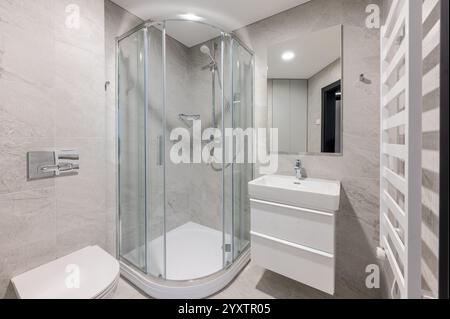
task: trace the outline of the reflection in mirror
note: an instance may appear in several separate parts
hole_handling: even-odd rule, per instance
[[[342,116],[343,112],[342,97],[342,25],[311,33],[295,39],[274,45],[268,49],[268,92],[269,122],[273,128],[278,128],[280,154],[342,154]]]

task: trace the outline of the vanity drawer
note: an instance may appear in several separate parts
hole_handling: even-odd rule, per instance
[[[256,200],[251,200],[251,231],[272,237],[332,254],[334,254],[335,248],[335,218],[334,214],[299,208]]]
[[[309,286],[333,295],[335,291],[335,262],[334,255],[321,252],[287,242],[278,239],[252,232],[251,234],[252,240],[252,262],[257,265],[264,268],[280,274]]]

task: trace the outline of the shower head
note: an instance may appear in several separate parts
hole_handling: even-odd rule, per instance
[[[218,83],[221,89],[222,89],[222,83],[220,79],[220,71],[219,71],[217,62],[214,56],[212,55],[211,50],[207,45],[202,45],[200,48],[201,53],[208,56],[209,57],[211,61],[209,64],[202,68],[202,70],[204,70],[209,69],[213,74],[214,80],[215,78],[215,74],[217,74],[218,78]],[[214,49],[215,51],[215,47],[214,45]]]
[[[211,55],[211,52],[208,46],[204,45],[202,46],[201,46],[200,50],[203,54],[210,55]]]
[[[205,54],[205,55],[209,56],[209,59],[210,57],[212,63],[213,63],[215,66],[216,62],[213,56],[212,56],[210,48],[206,45],[202,45],[200,49],[201,53]]]

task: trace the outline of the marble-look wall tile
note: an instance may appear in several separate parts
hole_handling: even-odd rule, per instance
[[[53,131],[53,113],[53,101],[49,96],[49,90],[53,84],[52,69],[52,62],[54,58],[54,40],[52,32],[53,22],[46,16],[51,0],[45,0],[40,3],[29,1],[0,1],[0,8],[0,97],[0,137],[16,138],[21,137],[53,137]],[[28,49],[33,47],[33,55]]]
[[[55,46],[56,58],[54,62],[55,66],[55,75],[56,83],[52,95],[56,100],[54,109],[55,115],[55,131],[59,137],[84,138],[94,138],[105,137],[105,105],[104,86],[105,82],[104,77],[104,56],[100,55],[95,55],[81,48],[70,45],[63,42],[57,42]]]
[[[93,56],[104,56],[104,42],[103,40],[105,35],[104,14],[104,0],[53,0],[53,9],[55,13],[52,18],[55,24],[54,36],[56,41],[87,51]],[[67,18],[66,9],[68,5],[77,5],[80,9],[80,28],[66,28],[66,22]]]
[[[56,200],[54,187],[8,194],[0,195],[0,229],[2,230],[0,234],[0,251],[9,250],[21,245],[26,245],[32,243],[36,240],[41,240],[54,238],[54,234],[56,227],[56,215],[55,210]],[[20,241],[16,240],[20,237]]]
[[[53,138],[0,138],[0,194],[14,193],[29,190],[39,189],[54,186],[54,180],[42,180],[31,183],[27,181],[27,169],[26,152],[34,150],[53,150],[54,140]]]
[[[73,139],[57,138],[54,145],[58,149],[66,147],[77,149],[80,153],[80,170],[79,175],[56,179],[56,197],[57,221],[58,256],[62,256],[86,246],[95,244],[105,247],[106,235],[106,198],[105,194],[106,184],[105,153],[105,144],[104,139],[79,138]]]
[[[51,72],[51,63],[54,57],[53,47],[54,43],[53,30],[53,20],[47,16],[54,0],[45,0],[38,2],[28,0],[22,1],[10,1],[2,0],[0,3],[0,11],[2,31],[0,36],[1,50],[1,78],[10,78],[24,82],[36,86],[51,87],[53,80]],[[33,48],[34,54],[30,54],[27,48]],[[37,33],[42,36],[36,36]]]
[[[105,143],[105,111],[104,88],[105,69],[104,54],[104,0],[46,0],[38,1],[28,0],[18,1],[0,0],[0,128],[0,297],[15,297],[9,282],[11,278],[56,258],[92,244],[104,247],[106,239]],[[30,151],[49,151],[65,148],[80,149],[82,168],[79,176],[66,177],[36,181],[27,181],[26,153]],[[66,7],[69,3],[79,5],[81,21],[79,30],[66,27]]]

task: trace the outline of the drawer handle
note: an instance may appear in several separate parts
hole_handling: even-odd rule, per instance
[[[287,246],[301,250],[328,258],[333,259],[335,255],[321,251],[304,246],[296,244],[283,240],[251,231],[251,235],[257,237],[271,241]]]
[[[334,217],[335,215],[336,214],[324,212],[308,209],[296,207],[288,205],[281,204],[270,202],[260,200],[250,199],[250,202],[260,204],[277,207],[284,208],[292,210],[295,210],[308,213],[330,217]]]

